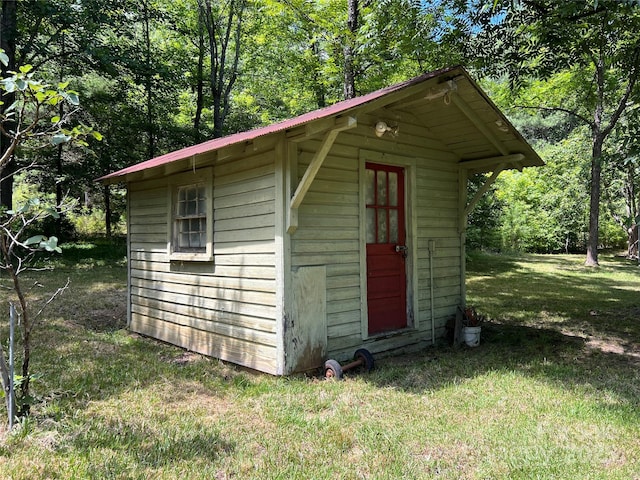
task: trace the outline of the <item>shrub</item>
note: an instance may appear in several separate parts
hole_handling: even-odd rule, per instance
[[[91,209],[84,207],[78,211],[69,214],[69,219],[73,225],[77,234],[81,237],[94,237],[106,234],[105,213],[102,209]],[[112,220],[112,233],[118,235],[126,233],[126,226],[123,218]]]

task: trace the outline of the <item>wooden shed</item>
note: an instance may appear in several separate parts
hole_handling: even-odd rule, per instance
[[[465,301],[465,232],[467,213],[503,169],[543,165],[542,161],[461,66],[428,73],[414,79],[270,126],[209,141],[146,161],[103,177],[103,183],[126,183],[128,191],[128,321],[131,330],[198,352],[272,374],[288,374],[321,366],[327,357],[345,361],[361,346],[375,353],[423,348],[445,334],[445,324]],[[467,201],[467,176],[479,172],[492,172],[474,199]]]

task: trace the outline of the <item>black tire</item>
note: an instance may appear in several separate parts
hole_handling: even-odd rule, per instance
[[[324,367],[324,372],[325,378],[330,378],[343,379],[343,371],[341,366],[336,360],[330,359],[325,362]]]
[[[362,368],[367,372],[373,370],[375,365],[373,356],[367,349],[361,348],[356,351],[354,355],[354,360],[362,360],[363,362]]]

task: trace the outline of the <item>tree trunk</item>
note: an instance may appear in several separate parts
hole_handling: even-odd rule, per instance
[[[239,64],[243,15],[246,5],[244,0],[237,1],[231,0],[227,6],[226,18],[219,17],[219,12],[214,12],[211,0],[198,0],[200,14],[203,20],[208,36],[209,50],[211,67],[209,79],[213,103],[213,134],[214,138],[222,137],[224,124],[229,110],[229,100],[232,89],[238,77],[238,68]]]
[[[146,68],[145,77],[146,101],[147,130],[148,140],[148,152],[147,154],[150,159],[155,157],[155,142],[153,118],[153,94],[152,90],[153,86],[151,59],[151,49],[150,30],[149,17],[150,15],[147,2],[146,0],[142,2],[144,18],[143,21],[144,22],[145,48],[145,57]]]
[[[591,163],[590,198],[589,235],[587,245],[587,253],[585,263],[586,266],[598,266],[599,220],[599,213],[601,190],[602,152],[604,137],[600,132],[596,132],[593,136],[592,156]]]
[[[624,187],[623,186],[625,200],[629,222],[627,226],[628,246],[628,257],[631,258],[638,257],[638,229],[637,220],[639,216],[635,179],[635,167],[633,162],[629,162],[626,171]]]
[[[194,139],[195,143],[200,143],[202,138],[201,131],[201,119],[204,106],[204,64],[205,48],[204,27],[202,19],[200,14],[198,21],[198,56],[196,78],[196,110],[194,120]]]
[[[112,234],[112,229],[111,214],[112,216],[110,201],[110,189],[109,185],[104,185],[103,189],[105,209],[105,229],[107,238],[111,238]]]
[[[599,229],[599,215],[601,191],[602,156],[602,149],[606,135],[602,129],[604,113],[605,72],[604,47],[604,38],[601,40],[600,53],[595,64],[595,80],[597,95],[597,100],[594,112],[593,121],[591,125],[592,143],[590,190],[589,231],[588,233],[587,252],[585,262],[585,266],[599,266],[598,259]]]
[[[56,209],[59,215],[55,220],[55,233],[58,238],[62,237],[63,214],[61,210],[63,198],[63,188],[62,184],[63,172],[63,144],[61,143],[57,146],[56,159],[56,168],[57,178],[55,183],[56,193]],[[59,73],[59,81],[61,84],[64,80],[64,76],[65,40],[64,31],[60,38],[62,55],[59,64],[60,68]],[[58,114],[60,118],[64,118],[64,102],[60,102]]]
[[[16,0],[3,0],[0,24],[0,46],[9,59],[7,67],[2,69],[3,77],[7,71],[15,71],[16,67],[15,63],[16,51],[17,21],[16,4]],[[0,176],[0,206],[4,206],[8,209],[12,209],[13,183],[13,175],[17,169],[15,162],[15,158],[11,158],[3,170]],[[2,99],[4,103],[0,108],[1,113],[15,101],[15,94],[11,93],[7,93]],[[0,135],[0,156],[6,152],[11,144],[11,139]]]
[[[358,0],[348,0],[348,18],[347,22],[348,30],[347,37],[344,42],[343,48],[344,64],[344,80],[343,91],[344,99],[350,99],[356,97],[355,82],[355,68],[354,64],[355,52],[355,41],[358,28]]]
[[[22,365],[22,372],[23,379],[21,385],[21,399],[24,401],[21,407],[17,412],[17,416],[22,417],[29,414],[30,406],[28,402],[30,385],[30,374],[29,370],[30,366],[31,340],[31,319],[27,307],[27,302],[23,292],[19,277],[13,265],[13,260],[7,240],[7,237],[3,233],[0,237],[0,247],[6,268],[6,270],[13,283],[13,289],[17,296],[19,301],[20,325],[22,336],[22,348],[23,352]]]
[[[317,108],[323,108],[327,106],[325,88],[322,83],[320,78],[319,67],[314,67],[312,76],[313,80],[313,90],[316,98]],[[321,54],[317,39],[313,39],[311,45],[311,49],[313,53],[314,59],[320,63]]]

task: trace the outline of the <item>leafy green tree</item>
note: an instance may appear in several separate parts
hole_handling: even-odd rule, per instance
[[[612,143],[615,148],[607,152],[610,168],[605,172],[604,191],[604,198],[607,209],[626,237],[628,258],[638,258],[638,228],[640,222],[640,116],[636,108],[624,121],[619,122],[612,135],[616,141]]]
[[[101,136],[91,128],[81,124],[73,127],[67,127],[72,110],[63,117],[58,116],[60,103],[67,103],[74,109],[79,103],[78,94],[63,83],[52,86],[35,77],[31,65],[25,65],[0,80],[0,90],[4,99],[10,93],[13,103],[0,115],[0,132],[9,142],[8,147],[0,157],[0,176],[2,176],[16,149],[24,145],[39,146],[45,144],[59,145],[73,140],[85,144],[83,137],[91,134],[98,140]],[[0,268],[8,274],[18,301],[22,349],[22,363],[19,402],[20,409],[15,413],[19,416],[28,414],[30,402],[30,383],[31,333],[40,312],[33,312],[29,307],[25,291],[20,280],[20,274],[29,269],[31,261],[38,250],[60,251],[55,236],[47,237],[41,234],[32,234],[32,227],[44,218],[59,215],[55,207],[44,205],[36,198],[30,198],[17,209],[0,211]],[[6,362],[0,347],[1,360],[0,367],[4,391],[8,393]],[[9,57],[0,52],[0,59],[5,65]],[[13,418],[14,412],[8,410],[9,418]],[[32,164],[28,167],[32,169],[36,166]]]
[[[247,7],[247,0],[231,0],[224,5],[210,0],[198,0],[199,13],[205,28],[209,59],[209,85],[213,104],[213,136],[218,137],[222,136],[225,121],[230,109],[230,97],[239,74],[239,70],[243,35],[243,22]]]
[[[477,224],[470,227],[470,232],[483,226],[485,238],[494,238],[499,229],[503,243],[493,248],[516,249],[549,253],[559,251],[572,252],[585,250],[588,227],[588,186],[584,180],[589,174],[589,130],[564,112],[545,111],[520,106],[535,104],[542,99],[560,100],[571,96],[573,92],[570,75],[559,74],[545,81],[530,82],[527,87],[514,91],[507,80],[484,80],[483,85],[493,99],[508,115],[516,128],[526,136],[546,162],[545,166],[521,172],[503,173],[494,186],[494,197],[502,199],[491,212],[493,218],[488,226],[484,226],[482,217],[472,218]],[[492,196],[488,196],[483,202],[492,202]]]
[[[498,198],[496,194],[496,184],[494,183],[488,192],[483,196],[470,213],[468,217],[468,225],[466,239],[466,243],[470,249],[479,250],[502,251],[502,243],[500,227],[503,216],[504,204]],[[472,199],[476,193],[486,180],[486,175],[476,175],[469,179],[468,200]]]
[[[629,106],[638,96],[637,80],[640,73],[640,9],[634,2],[602,1],[585,2],[580,0],[557,2],[549,0],[498,0],[472,2],[472,14],[468,15],[477,31],[469,45],[470,53],[478,58],[484,72],[496,74],[507,73],[513,87],[523,87],[529,79],[548,78],[560,74],[569,74],[575,89],[574,102],[553,103],[546,101],[526,106],[569,114],[590,129],[590,179],[589,235],[585,265],[598,265],[598,243],[601,195],[605,143],[618,122],[628,113]]]
[[[244,115],[244,120],[236,117],[235,124],[250,123],[267,124],[334,103],[342,98],[342,87],[341,68],[334,61],[333,37],[325,25],[339,13],[333,2],[312,2],[308,0],[262,0],[260,4],[259,13],[253,17],[254,23],[250,31],[252,35],[251,41],[246,43],[243,58],[243,75],[238,80],[238,88],[234,98]]]
[[[7,72],[15,70],[16,60],[17,14],[17,2],[11,1],[3,0],[0,21],[0,47],[4,56],[2,64],[2,77],[6,76]],[[5,161],[2,171],[5,171],[5,175],[0,175],[0,205],[10,209],[12,205],[12,200],[13,172],[17,169],[12,154]],[[15,100],[13,92],[8,92],[2,105],[0,105],[0,115],[5,115],[6,110],[13,104]],[[4,158],[6,153],[11,147],[11,140],[0,134],[0,155]]]

